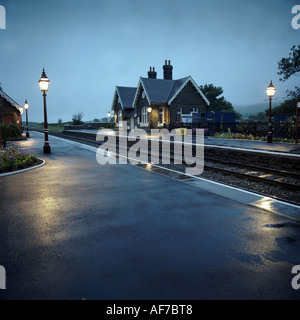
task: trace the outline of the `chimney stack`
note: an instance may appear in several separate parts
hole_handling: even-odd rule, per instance
[[[167,80],[172,80],[172,74],[173,66],[171,64],[170,59],[169,61],[165,60],[165,65],[163,67],[164,75],[164,79]]]
[[[152,67],[150,67],[150,71],[148,71],[148,78],[155,79],[156,79],[157,75],[157,72],[156,74],[154,66],[152,71]]]

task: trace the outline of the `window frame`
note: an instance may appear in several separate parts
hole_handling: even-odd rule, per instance
[[[149,124],[149,120],[148,115],[149,117],[148,113],[147,106],[143,106],[141,109],[141,117],[140,126],[148,126]]]

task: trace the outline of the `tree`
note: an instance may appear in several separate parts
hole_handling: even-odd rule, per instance
[[[57,120],[58,124],[61,124],[62,123],[62,119],[60,118]]]
[[[78,110],[77,114],[73,114],[72,120],[74,125],[80,125],[84,123],[82,121],[84,114],[83,112],[79,112]]]
[[[300,44],[297,48],[294,44],[290,50],[288,58],[282,58],[278,64],[278,75],[283,76],[279,81],[285,81],[294,75],[297,76],[300,71]],[[294,91],[287,90],[287,96],[284,102],[278,106],[272,109],[272,115],[279,113],[295,113],[296,104],[300,99],[300,87],[296,86]],[[269,110],[265,110],[266,114],[268,114]]]
[[[223,96],[222,97],[223,91],[222,87],[217,87],[212,84],[205,84],[204,86],[200,85],[200,89],[204,94],[210,102],[209,111],[222,112],[235,112],[233,107],[231,103],[226,100]]]
[[[288,113],[293,114],[295,113],[296,105],[299,99],[295,98],[294,99],[290,99],[286,100],[278,106],[273,108],[272,107],[271,114],[273,116],[278,113]],[[267,109],[266,108],[265,113],[268,117],[269,113],[269,109]]]
[[[297,48],[295,45],[290,49],[289,57],[287,58],[282,58],[278,64],[278,68],[279,70],[278,75],[282,75],[284,77],[279,79],[281,80],[279,81],[284,81],[288,79],[293,75],[296,75],[299,71],[300,73],[300,46],[299,44]]]

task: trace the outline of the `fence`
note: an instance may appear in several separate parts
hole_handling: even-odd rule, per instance
[[[232,134],[237,133],[245,135],[252,135],[255,137],[266,137],[268,132],[268,122],[258,121],[238,121],[236,122],[226,122],[212,123],[204,122],[183,124],[174,123],[166,124],[166,128],[171,131],[172,129],[180,127],[195,128],[203,128],[205,131],[205,135],[209,136],[213,136],[217,133],[227,133],[229,130]],[[273,137],[284,139],[295,139],[296,131],[296,125],[294,119],[284,121],[276,122],[272,123]],[[86,123],[82,125],[65,125],[65,130],[99,129],[101,127],[115,129],[115,123]],[[298,140],[300,137],[300,131],[298,128]]]
[[[218,133],[226,133],[229,131],[234,134],[235,133],[246,135],[252,135],[255,137],[266,137],[268,132],[269,126],[269,122],[255,121],[239,121],[241,122],[207,123],[198,123],[182,124],[181,126],[191,128],[203,128],[205,131],[205,135],[212,136]],[[273,137],[284,139],[296,139],[296,126],[295,121],[291,120],[276,122],[272,123]],[[169,128],[172,129],[180,126],[179,124],[170,124]],[[298,131],[298,140],[300,136],[299,128]]]

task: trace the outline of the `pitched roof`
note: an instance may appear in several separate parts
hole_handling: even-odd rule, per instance
[[[190,75],[187,77],[176,80],[155,79],[149,78],[140,78],[138,86],[138,90],[137,90],[134,98],[133,105],[135,105],[139,91],[140,87],[143,86],[149,104],[154,103],[166,103],[170,104],[187,84],[190,81],[204,100],[208,105],[210,104],[208,100],[195,82]]]
[[[174,86],[175,81],[173,80],[156,79],[148,78],[143,78],[141,77],[140,79],[146,94],[149,103],[165,103],[168,101],[168,97]]]
[[[116,91],[118,94],[122,108],[126,109],[127,108],[132,108],[133,100],[135,96],[136,90],[138,88],[134,87],[127,87],[117,86],[116,89]]]
[[[170,99],[179,91],[177,90],[181,90],[179,89],[188,81],[189,77],[186,77],[181,79],[175,80],[174,85],[168,97],[168,101],[170,101]]]
[[[11,98],[2,90],[1,86],[0,85],[0,96],[6,100],[13,106],[22,114],[24,109],[17,103]]]

